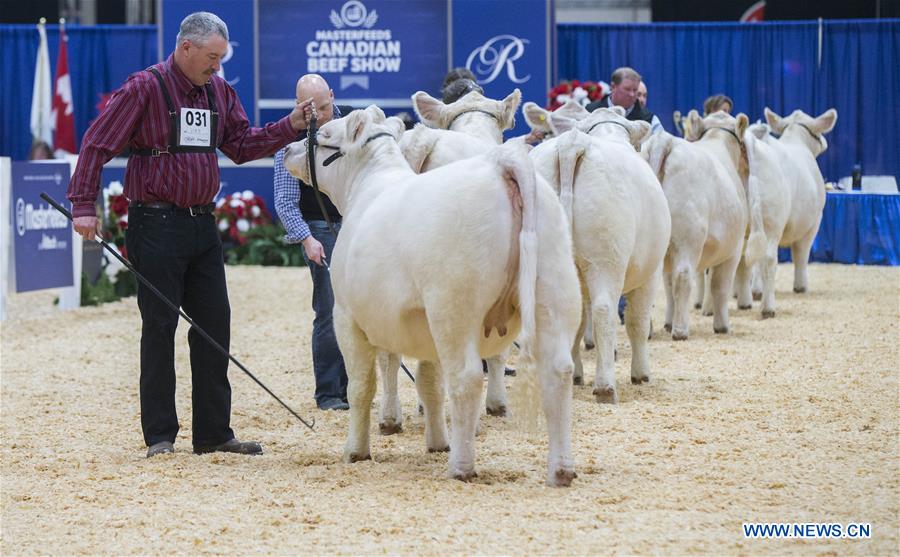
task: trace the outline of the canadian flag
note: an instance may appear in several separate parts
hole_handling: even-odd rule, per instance
[[[54,125],[55,131],[55,148],[57,152],[62,151],[72,154],[77,153],[72,96],[72,90],[67,58],[67,39],[64,26],[60,27],[60,42],[55,83],[55,90],[52,102],[52,110],[51,121]]]

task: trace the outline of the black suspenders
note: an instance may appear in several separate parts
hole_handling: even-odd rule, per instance
[[[165,99],[169,116],[169,139],[167,147],[163,149],[132,149],[130,154],[155,157],[164,154],[187,153],[206,153],[215,152],[218,145],[217,137],[218,123],[218,115],[214,92],[212,86],[208,83],[204,86],[210,109],[210,132],[211,146],[182,146],[178,144],[180,128],[180,119],[171,97],[161,75],[156,68],[151,67],[147,70],[154,75],[159,84]]]

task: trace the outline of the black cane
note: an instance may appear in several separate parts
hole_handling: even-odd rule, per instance
[[[130,263],[97,234],[96,240],[134,274],[137,279],[172,309],[179,313],[197,332],[222,354],[226,356],[295,417],[312,430],[315,423],[314,418],[310,424],[300,416],[251,373],[248,369],[192,320],[188,315],[172,302],[135,269]],[[39,196],[74,223],[71,213],[60,205],[47,194],[42,192]]]

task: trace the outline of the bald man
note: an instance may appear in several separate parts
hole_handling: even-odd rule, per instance
[[[315,313],[312,336],[312,354],[316,386],[314,396],[318,407],[323,410],[347,410],[347,377],[344,362],[337,343],[333,327],[332,310],[334,302],[329,272],[324,263],[330,258],[336,239],[329,229],[324,215],[316,200],[313,188],[290,175],[284,165],[285,148],[276,153],[274,169],[274,187],[276,210],[286,230],[285,243],[300,244],[311,275],[313,283],[312,307]],[[342,116],[342,110],[334,104],[333,92],[324,78],[317,74],[306,74],[297,81],[296,98],[300,101],[311,99],[316,108],[317,126]],[[336,232],[340,230],[342,215],[323,192],[322,197],[327,215],[333,224]],[[305,106],[305,124],[297,140],[304,140],[312,111],[311,106]],[[350,107],[342,107],[349,113]]]

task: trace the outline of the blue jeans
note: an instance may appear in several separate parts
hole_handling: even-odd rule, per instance
[[[337,342],[333,325],[332,314],[334,299],[329,270],[307,259],[304,249],[303,254],[311,273],[313,284],[312,309],[315,313],[312,336],[312,350],[314,373],[316,382],[315,399],[320,406],[330,399],[347,400],[347,376],[344,361]],[[314,238],[322,244],[329,265],[336,238],[325,221],[309,221],[308,225]],[[340,224],[334,222],[335,230],[339,232]]]

